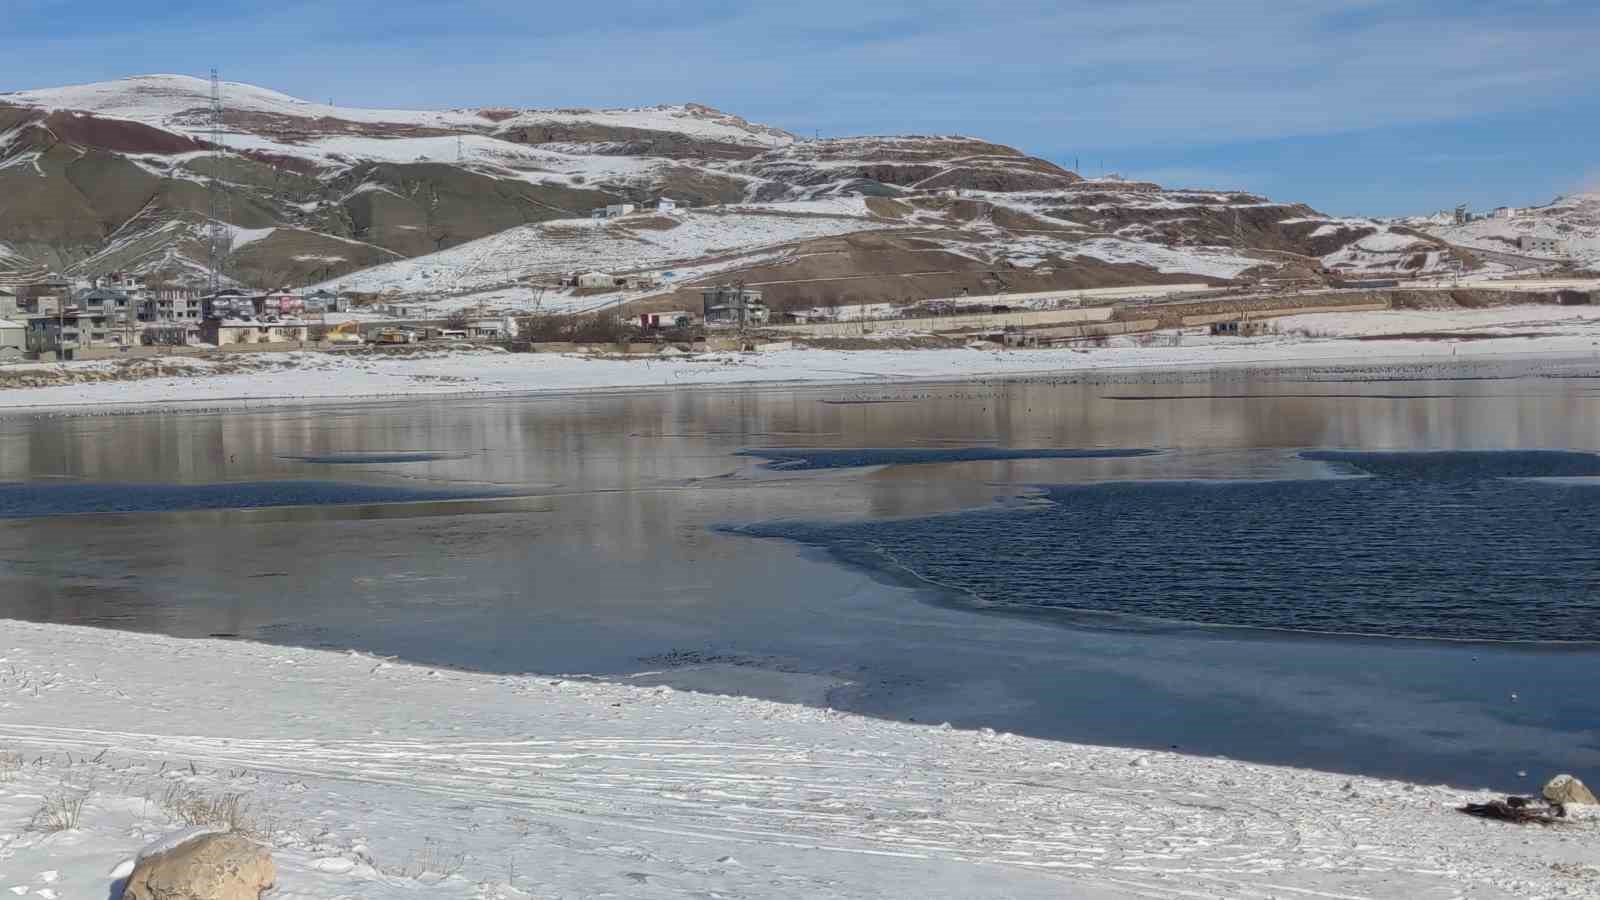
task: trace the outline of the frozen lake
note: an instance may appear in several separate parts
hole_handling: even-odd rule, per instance
[[[1031,379],[897,388],[761,388],[295,408],[220,414],[0,420],[0,616],[371,651],[429,664],[499,671],[627,676],[817,702],[798,682],[833,684],[824,702],[867,714],[1452,783],[1529,790],[1539,775],[1600,764],[1600,701],[1589,686],[1597,663],[1600,491],[1585,480],[1600,470],[1600,395],[1587,377],[1417,381],[1232,374],[1224,380]],[[1471,451],[1419,459],[1396,451]]]

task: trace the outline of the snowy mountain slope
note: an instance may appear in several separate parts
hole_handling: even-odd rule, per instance
[[[1014,149],[966,137],[888,136],[833,139],[825,141],[798,142],[767,152],[739,166],[740,170],[760,177],[813,189],[811,193],[861,191],[893,195],[900,192],[893,189],[936,190],[962,189],[1003,191],[1060,189],[1082,181],[1080,177],[1043,160],[1031,158]]]
[[[752,255],[769,256],[798,241],[892,227],[896,223],[875,217],[860,198],[842,198],[832,201],[723,207],[607,220],[571,219],[530,224],[436,253],[373,268],[336,280],[341,289],[363,293],[460,294],[492,290],[527,281],[554,282],[559,275],[582,270],[595,270],[618,274],[690,267],[703,274],[722,267],[708,267],[702,261],[714,256],[742,262]]]
[[[330,273],[295,265],[308,254],[345,272],[391,257],[420,255],[530,222],[586,215],[593,206],[626,201],[643,202],[665,193],[691,204],[744,200],[753,179],[704,167],[701,162],[747,157],[792,140],[788,134],[698,105],[607,110],[373,110],[317,104],[249,85],[224,83],[223,167],[229,223],[252,228],[279,226],[376,247],[373,253],[262,254],[237,260],[227,274],[249,281],[281,272],[297,281]],[[164,274],[182,278],[203,277],[206,269],[189,236],[209,207],[204,188],[216,166],[210,144],[210,82],[182,76],[150,76],[114,82],[0,94],[0,192],[15,199],[0,208],[0,236],[38,264],[84,274],[121,254],[107,253],[109,241],[171,244],[138,257]],[[547,150],[528,141],[552,142]]]
[[[266,127],[271,116],[297,122],[302,129],[323,133],[348,131],[384,134],[404,129],[499,134],[543,125],[556,127],[591,126],[636,131],[673,133],[714,142],[761,148],[781,146],[795,139],[785,132],[695,104],[628,109],[466,109],[433,111],[344,107],[312,102],[249,84],[223,82],[221,91],[229,122],[251,122],[255,131]],[[0,93],[0,103],[57,111],[77,111],[140,122],[147,125],[202,137],[209,131],[210,81],[183,75],[150,75],[109,82]]]
[[[159,74],[104,83],[0,93],[0,239],[27,264],[84,276],[128,268],[157,279],[196,283],[209,278],[205,241],[213,176],[221,182],[227,225],[266,237],[239,247],[222,263],[225,277],[251,284],[330,282],[373,293],[464,294],[542,279],[560,269],[679,269],[707,275],[736,269],[791,286],[772,290],[801,298],[814,279],[862,279],[851,290],[911,298],[979,288],[1045,290],[1190,276],[1220,280],[1282,271],[1315,278],[1326,265],[1380,269],[1397,252],[1350,247],[1384,229],[1332,222],[1309,208],[1240,192],[1172,189],[1109,178],[1093,181],[1010,147],[962,136],[886,136],[803,141],[786,132],[695,104],[607,110],[529,109],[381,110],[311,102],[250,85],[224,82],[221,147],[212,147],[208,80]],[[617,203],[650,204],[665,196],[680,204],[669,228],[588,224],[591,209]],[[823,222],[802,204],[831,198],[845,204]]]
[[[1442,240],[1470,248],[1549,260],[1553,264],[1568,260],[1579,266],[1600,267],[1600,192],[1564,196],[1545,206],[1522,209],[1512,218],[1489,217],[1458,225],[1442,217],[1416,223],[1427,233]],[[1556,240],[1558,249],[1553,253],[1541,248],[1522,250],[1518,241],[1524,237]]]

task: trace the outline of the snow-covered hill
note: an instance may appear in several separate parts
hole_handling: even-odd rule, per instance
[[[796,140],[790,134],[696,104],[625,109],[503,109],[412,110],[347,107],[313,102],[250,84],[226,82],[219,85],[228,120],[254,131],[272,128],[261,120],[277,116],[311,132],[370,131],[379,134],[404,128],[503,134],[531,126],[591,126],[679,134],[710,141],[760,148],[781,147]],[[0,93],[0,103],[57,111],[86,112],[202,137],[209,131],[210,81],[183,75],[152,75],[99,83]]]
[[[1446,252],[1380,238],[1386,226],[1338,226],[1308,207],[1233,191],[1172,190],[1110,178],[1093,181],[1013,148],[966,136],[895,136],[803,141],[784,131],[695,104],[624,109],[369,109],[314,102],[246,84],[222,83],[221,147],[212,145],[211,82],[181,75],[154,75],[103,83],[0,93],[0,233],[16,268],[46,268],[84,276],[119,270],[193,284],[208,279],[209,182],[220,180],[236,245],[223,274],[255,285],[336,283],[355,290],[419,297],[503,290],[568,269],[671,270],[710,277],[729,271],[770,286],[772,296],[818,302],[831,284],[852,297],[891,300],[997,290],[1042,290],[1279,273],[1315,279],[1326,267],[1427,271],[1441,264]],[[680,209],[650,225],[586,221],[595,207],[624,203],[646,206],[665,196]],[[837,204],[819,215],[815,202]]]
[[[1454,244],[1486,251],[1521,255],[1537,260],[1548,260],[1553,264],[1568,261],[1584,267],[1600,266],[1600,191],[1564,196],[1547,205],[1516,210],[1512,217],[1485,217],[1458,226],[1444,216],[1420,223],[1429,234]],[[1541,244],[1525,248],[1519,243],[1524,237],[1554,240],[1554,251]]]

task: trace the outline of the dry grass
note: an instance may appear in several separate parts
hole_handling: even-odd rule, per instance
[[[83,810],[89,795],[88,790],[77,790],[64,786],[57,792],[46,797],[40,808],[31,819],[28,829],[48,834],[74,830],[79,827]]]
[[[441,878],[447,878],[460,872],[465,864],[466,855],[464,851],[456,850],[448,850],[439,842],[431,838],[426,838],[422,848],[415,852],[405,864],[399,866],[387,867],[382,871],[392,876],[413,879],[419,879],[425,876],[435,876]]]
[[[213,794],[179,783],[174,783],[167,788],[160,801],[161,808],[172,818],[190,826],[208,825],[225,826],[230,830],[245,833],[255,832],[257,824],[243,793],[223,793]]]
[[[20,754],[13,752],[0,753],[0,783],[6,783],[15,779],[24,765],[24,759]]]

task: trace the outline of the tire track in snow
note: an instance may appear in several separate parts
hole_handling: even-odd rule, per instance
[[[0,724],[0,738],[29,746],[89,754],[111,747],[122,753],[329,781],[376,785],[554,820],[599,824],[650,834],[853,854],[1020,867],[1108,883],[1151,898],[1280,896],[1295,889],[1251,883],[1283,868],[1283,860],[1301,849],[1304,837],[1295,826],[1266,806],[1235,798],[1168,794],[1156,789],[1112,789],[1095,780],[1062,775],[1022,779],[880,754],[828,752],[761,744],[658,740],[603,739],[434,742],[397,740],[345,741],[224,739]],[[1174,888],[1159,882],[1177,875],[1217,882],[1217,893]],[[1336,898],[1341,894],[1310,892],[1303,896]]]

